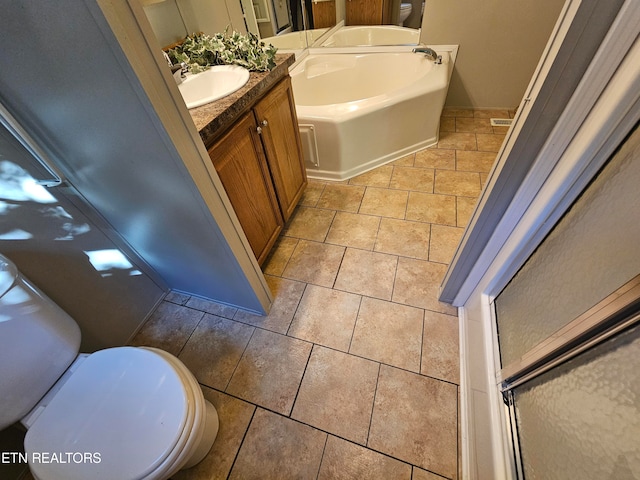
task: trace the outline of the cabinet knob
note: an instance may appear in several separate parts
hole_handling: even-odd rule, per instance
[[[262,121],[261,124],[266,127],[268,125],[268,121],[266,119]]]
[[[256,129],[257,133],[260,134],[262,133],[262,127],[258,126]]]

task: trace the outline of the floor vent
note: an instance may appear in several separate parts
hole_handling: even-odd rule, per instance
[[[490,118],[491,124],[491,126],[511,126],[511,125],[513,121],[512,119]]]

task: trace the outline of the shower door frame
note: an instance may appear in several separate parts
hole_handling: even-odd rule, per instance
[[[540,342],[516,361],[500,369],[496,376],[504,404],[504,414],[507,424],[508,445],[511,449],[516,479],[525,479],[518,429],[514,390],[518,387],[522,386],[557,367],[640,323],[640,275],[637,276],[550,336]],[[491,303],[494,325],[496,321],[495,301]]]
[[[560,117],[555,120],[555,125],[545,144],[513,197],[502,197],[498,201],[508,205],[503,216],[490,219],[490,225],[477,223],[480,212],[490,194],[496,178],[508,175],[501,160],[509,157],[510,137],[516,138],[526,122],[537,122],[539,118],[528,118],[533,103],[553,59],[549,56],[528,89],[535,95],[525,98],[497,161],[441,288],[448,293],[444,300],[460,308],[462,467],[462,478],[516,478],[517,472],[510,445],[510,433],[497,374],[501,370],[492,306],[494,299],[515,274],[640,118],[640,72],[636,66],[640,60],[640,43],[637,39],[640,20],[640,6],[631,1],[626,1],[601,44],[573,97]],[[465,247],[465,239],[488,228],[492,236],[475,251]],[[451,274],[463,270],[465,275]]]

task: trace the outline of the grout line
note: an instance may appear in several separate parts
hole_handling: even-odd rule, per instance
[[[258,327],[252,325],[253,329],[249,338],[238,361],[235,366],[229,378],[224,387],[224,391],[226,394],[226,391],[232,379],[237,371],[238,367],[242,361],[244,357],[250,343],[253,338]],[[271,333],[275,333],[277,332],[273,332]]]
[[[289,335],[289,332],[293,323],[296,314],[301,304],[308,287],[310,284],[306,282],[304,282],[305,284],[302,293],[299,298],[288,326],[284,335],[293,338],[298,338]]]
[[[422,309],[422,334],[420,348],[420,352],[419,365],[418,369],[420,373],[420,375],[424,375],[422,373],[422,363],[424,350],[425,340],[425,318],[426,314],[424,309]]]
[[[329,436],[329,434],[325,432],[326,436],[322,452],[321,458],[315,478],[318,479],[319,476],[322,469],[322,466],[324,461],[324,457],[326,450],[328,442]]]
[[[232,463],[230,467],[227,475],[227,479],[230,477],[239,455],[249,430],[254,419],[258,408],[255,404],[254,406],[254,410],[248,423],[246,429],[244,433],[241,441],[236,452]]]
[[[375,402],[376,400],[378,387],[380,379],[381,368],[382,364],[380,362],[378,365],[378,371],[376,381],[376,386],[375,386],[373,399],[370,418],[369,425],[367,431],[367,437],[364,445],[368,448],[369,443],[369,439],[371,432],[371,427],[373,419],[375,407]]]
[[[311,348],[301,377],[291,406],[289,414],[285,417],[298,421],[291,416],[294,410],[301,387],[302,383],[307,372],[308,367],[315,348],[316,348],[317,344],[313,343]]]
[[[359,305],[358,306],[358,310],[356,314],[356,318],[352,329],[351,336],[347,350],[346,354],[352,354],[350,350],[351,350],[352,343],[355,332],[356,327],[357,325],[361,307],[364,296],[360,295]]]

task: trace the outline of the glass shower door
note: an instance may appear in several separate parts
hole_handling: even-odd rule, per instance
[[[576,479],[631,480],[640,478],[640,383],[638,379],[640,368],[640,326],[636,325],[577,357],[512,390],[523,475],[525,479]]]
[[[527,479],[640,480],[640,223],[637,218],[640,195],[640,131],[636,128],[559,222],[494,301],[495,321],[500,357],[498,386],[504,398],[513,449],[513,464],[517,477]]]

